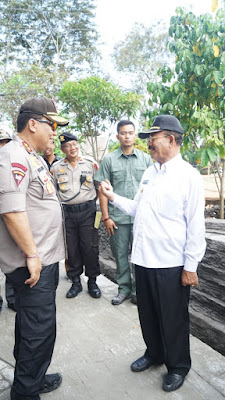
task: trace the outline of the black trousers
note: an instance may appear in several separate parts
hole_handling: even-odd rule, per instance
[[[10,283],[7,277],[6,276],[5,289],[5,293],[6,299],[8,304],[15,304],[15,298],[14,289],[12,285]]]
[[[169,372],[173,372],[185,376],[188,372],[191,366],[189,338],[189,313],[188,309],[190,290],[190,286],[182,286],[181,279],[181,275],[183,267],[163,268],[157,269],[140,267],[136,265],[136,282],[137,302],[140,322],[143,336],[147,349],[145,354],[155,363],[165,363]]]
[[[68,257],[66,264],[67,275],[73,282],[73,279],[79,276],[83,273],[83,266],[85,266],[85,275],[90,278],[94,278],[100,274],[98,240],[98,230],[94,226],[96,210],[96,206],[95,203],[90,205],[87,209],[81,211],[71,212],[64,208],[66,232],[66,237]]]
[[[18,397],[25,400],[27,395],[36,398],[44,386],[44,380],[45,374],[51,361],[56,335],[56,318],[55,295],[59,277],[59,267],[58,262],[44,267],[43,266],[38,283],[32,288],[24,284],[25,280],[31,275],[26,267],[16,269],[13,273],[7,275],[9,282],[13,285],[15,292],[16,306],[15,337],[14,356],[16,361],[13,386],[14,390],[18,395]]]

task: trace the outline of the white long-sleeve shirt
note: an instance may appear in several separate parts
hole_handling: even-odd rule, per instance
[[[184,266],[185,270],[192,272],[197,270],[198,263],[202,258],[205,252],[206,244],[205,240],[204,197],[203,183],[200,174],[189,164],[183,160],[180,154],[160,166],[159,162],[156,162],[146,170],[143,176],[137,193],[133,201],[115,194],[115,198],[112,204],[116,206],[125,213],[135,217],[133,231],[133,241],[131,261],[135,264],[148,268],[164,268],[180,266]]]

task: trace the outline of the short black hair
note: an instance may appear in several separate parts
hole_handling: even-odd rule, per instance
[[[21,113],[18,115],[17,122],[17,132],[22,132],[25,128],[29,120],[33,118],[34,119],[40,119],[41,116],[37,114],[25,113]]]
[[[129,120],[121,120],[117,125],[117,131],[118,135],[119,133],[120,128],[126,125],[133,125],[133,126],[135,130],[135,126],[133,122]]]
[[[168,136],[173,135],[175,139],[176,144],[179,146],[181,146],[183,142],[183,136],[182,134],[177,132],[167,131],[165,129],[166,136]]]

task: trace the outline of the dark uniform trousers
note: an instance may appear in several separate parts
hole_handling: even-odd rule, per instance
[[[67,274],[68,278],[72,280],[75,278],[80,276],[83,272],[83,266],[85,266],[85,275],[90,278],[94,278],[100,274],[98,240],[98,230],[94,226],[96,210],[96,203],[94,200],[89,202],[78,205],[70,206],[69,205],[63,206],[65,217],[66,237],[68,257],[66,265]]]
[[[165,364],[169,372],[173,373],[177,373],[183,376],[187,374],[191,366],[189,339],[189,313],[188,309],[190,290],[190,286],[182,287],[181,278],[183,267],[163,268],[158,269],[141,267],[136,265],[136,279],[137,301],[139,316],[144,340],[147,347],[145,355],[156,364],[166,363]]]
[[[6,276],[5,289],[5,293],[6,299],[8,304],[15,304],[15,300],[14,289],[13,287],[8,280]]]
[[[8,279],[15,289],[16,306],[15,337],[14,356],[16,361],[13,386],[14,390],[19,396],[17,397],[25,400],[27,395],[36,398],[44,386],[44,380],[45,374],[50,364],[55,342],[56,332],[56,316],[55,295],[59,277],[59,265],[57,263],[42,267],[40,278],[36,285],[32,288],[24,284],[25,280],[30,277],[29,270],[25,267],[16,269],[13,273],[7,274]]]

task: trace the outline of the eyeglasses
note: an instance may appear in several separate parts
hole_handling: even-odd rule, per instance
[[[167,135],[157,136],[150,136],[149,134],[149,138],[146,140],[152,143],[154,140],[165,137],[169,137]]]
[[[57,122],[50,121],[38,119],[36,118],[32,118],[35,120],[42,123],[46,123],[51,126],[52,130],[54,131],[56,130],[58,125]]]
[[[72,143],[65,145],[61,146],[64,148],[70,148],[68,149],[72,148],[76,148],[78,146],[78,142],[74,142],[76,143]]]

